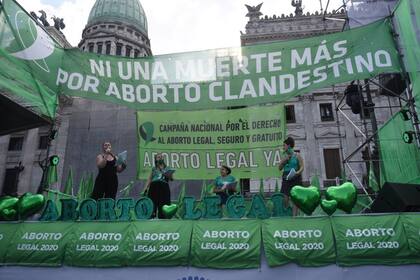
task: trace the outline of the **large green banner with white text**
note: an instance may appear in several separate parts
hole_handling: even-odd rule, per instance
[[[188,265],[189,260],[190,240],[192,232],[192,221],[168,221],[164,223],[155,220],[148,222],[138,222],[132,223],[130,243],[130,264],[137,266],[183,266]]]
[[[221,165],[227,165],[233,169],[232,175],[239,178],[258,178],[262,173],[266,177],[279,176],[278,164],[280,163],[281,152],[280,148],[285,134],[285,117],[283,104],[268,106],[257,106],[232,110],[214,110],[187,112],[137,112],[138,156],[138,178],[143,179],[148,177],[154,164],[154,156],[159,152],[163,153],[166,163],[177,170],[175,175],[177,179],[212,179],[218,176]]]
[[[162,55],[135,59],[86,53],[76,49],[60,49],[46,33],[12,0],[4,0],[2,6],[2,18],[0,29],[0,88],[26,99],[49,110],[53,108],[54,94],[63,94],[116,103],[140,110],[192,110],[250,105],[284,101],[294,96],[342,82],[371,77],[384,72],[401,72],[396,49],[392,39],[390,23],[388,19],[348,31],[293,41],[278,42],[251,46]]]
[[[222,268],[255,268],[259,266],[261,233],[260,228],[260,221],[256,220],[249,220],[245,221],[197,221],[194,225],[194,233],[192,238],[191,253],[191,262],[193,266],[201,267]]]
[[[5,258],[7,264],[29,265],[38,266],[62,266],[62,259],[65,253],[65,247],[68,241],[73,224],[74,223],[68,222],[53,223],[49,222],[28,222],[20,224],[20,225],[14,234],[14,237],[8,248],[7,254]]]
[[[259,268],[262,248],[268,264],[272,267],[295,263],[301,266],[315,267],[336,264],[340,266],[420,264],[420,216],[417,212],[404,214],[323,216],[311,217],[255,219],[169,220],[141,220],[126,222],[95,221],[77,222],[38,222],[0,223],[0,265],[45,266],[121,267],[128,266],[188,266],[225,269]]]
[[[72,266],[89,266],[104,267],[123,266],[128,265],[130,248],[129,247],[129,234],[130,222],[81,222],[74,225],[71,239],[67,246],[65,261],[66,264]]]
[[[328,217],[319,217],[315,218],[281,218],[264,220],[262,225],[264,248],[269,265],[272,266],[282,265],[293,262],[303,266],[321,266],[335,263],[336,258],[335,253],[333,233],[331,227],[330,222]]]
[[[373,217],[365,216],[333,217],[332,222],[336,242],[337,252],[337,260],[340,265],[350,266],[379,263],[393,265],[411,263],[411,258],[412,254],[409,249],[405,231],[399,215],[378,215]]]

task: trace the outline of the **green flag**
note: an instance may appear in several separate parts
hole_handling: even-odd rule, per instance
[[[260,195],[264,196],[264,179],[261,178],[260,181],[259,191]]]
[[[71,195],[73,195],[73,172],[72,167],[70,167],[68,175],[66,180],[65,187],[63,192],[66,194]]]
[[[94,182],[93,175],[94,177],[93,173],[89,173],[88,176],[87,180],[85,182],[84,197],[85,199],[90,197],[92,193],[94,186]]]
[[[370,162],[369,167],[369,177],[368,182],[369,180],[369,186],[373,191],[378,192],[379,190],[379,185],[375,175],[373,166],[372,162]]]
[[[84,173],[80,179],[78,191],[77,197],[79,201],[85,198],[84,196],[85,188],[85,180],[84,175],[85,177]]]
[[[318,187],[316,188],[320,189],[320,181],[317,173],[314,173],[316,174],[312,176],[311,179],[310,185],[313,186]]]
[[[51,165],[48,167],[47,174],[47,179],[46,186],[48,186],[48,187],[57,182],[58,182],[57,167],[56,165]]]

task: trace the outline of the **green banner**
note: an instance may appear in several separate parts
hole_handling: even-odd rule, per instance
[[[73,228],[74,223],[60,222],[51,223],[35,222],[26,222],[20,224],[11,243],[8,248],[6,259],[7,264],[39,266],[61,266],[66,244],[68,242],[69,234]]]
[[[20,223],[7,223],[4,222],[0,223],[0,264],[4,264],[7,263],[6,254],[9,249],[10,245],[11,247],[11,242],[15,236],[15,232],[19,229],[20,225]]]
[[[13,95],[16,98],[30,105],[31,109],[35,110],[48,117],[54,118],[58,101],[57,94],[57,88],[55,85],[55,77],[60,64],[64,52],[38,23],[37,23],[14,1],[3,1],[0,14],[0,90]]]
[[[188,261],[190,246],[190,242],[192,231],[192,221],[172,221],[160,222],[155,220],[148,222],[133,222],[131,225],[131,234],[129,249],[130,247],[130,265],[135,266],[183,266],[188,265]]]
[[[193,266],[200,267],[235,269],[244,268],[254,268],[259,267],[260,259],[260,244],[261,240],[260,221],[256,220],[236,221],[198,221],[194,223],[191,250],[191,263]]]
[[[420,263],[420,218],[418,214],[413,214],[407,213],[405,214],[400,216],[402,223],[403,223],[407,238],[410,250],[411,250],[412,256],[416,257],[417,263]]]
[[[269,106],[257,106],[232,110],[214,110],[191,112],[137,112],[138,156],[138,179],[144,179],[148,177],[154,164],[154,154],[162,152],[168,165],[177,170],[175,175],[177,179],[213,179],[218,176],[221,165],[226,165],[232,168],[234,176],[240,178],[258,178],[262,173],[266,177],[279,176],[278,166],[280,162],[281,152],[280,148],[285,134],[285,116],[283,104]]]
[[[262,223],[262,235],[265,253],[270,266],[274,266],[283,265],[292,262],[296,263],[302,266],[318,266],[334,264],[336,260],[335,251],[334,240],[329,217],[309,218],[281,218],[265,220]]]
[[[398,37],[399,46],[402,53],[402,58],[404,63],[405,69],[408,73],[411,81],[413,96],[414,96],[417,113],[420,114],[420,34],[420,0],[400,0],[397,7],[395,8],[393,20]]]
[[[350,266],[372,264],[377,264],[396,265],[412,263],[412,258],[403,226],[398,215],[379,215],[375,216],[358,216],[332,217],[332,221],[333,229],[336,241],[337,261],[339,265]]]
[[[75,223],[71,240],[67,246],[65,260],[65,264],[72,266],[110,267],[124,266],[128,265],[130,252],[129,243],[129,234],[130,222],[81,222],[79,223]]]
[[[342,82],[371,77],[384,72],[401,72],[396,50],[392,38],[389,20],[379,21],[363,27],[343,32],[299,40],[256,45],[252,46],[173,54],[133,59],[86,53],[76,49],[60,49],[46,33],[29,18],[13,0],[3,0],[4,16],[0,30],[1,46],[0,66],[1,88],[39,105],[48,100],[47,105],[55,98],[54,93],[76,96],[116,103],[140,110],[192,110],[251,105],[283,101],[297,95]],[[32,91],[38,93],[34,98]]]

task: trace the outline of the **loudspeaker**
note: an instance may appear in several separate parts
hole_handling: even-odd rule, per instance
[[[381,189],[378,194],[375,200],[371,206],[371,212],[376,213],[399,212],[420,212],[420,185],[408,184],[394,183],[386,182]]]

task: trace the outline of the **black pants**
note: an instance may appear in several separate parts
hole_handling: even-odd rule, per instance
[[[164,212],[163,214],[162,207],[165,205],[169,205],[171,204],[170,193],[169,184],[165,182],[161,181],[157,181],[151,183],[148,193],[148,197],[153,201],[154,207],[153,213],[153,217],[155,217],[157,212],[159,220],[160,219],[165,219]]]
[[[286,180],[286,179],[284,176],[282,179],[281,193],[285,195],[290,196],[290,192],[293,187],[297,185],[303,186],[302,185],[302,176],[300,175],[298,175],[296,176],[290,180]]]
[[[118,186],[118,179],[116,175],[114,176],[103,176],[99,175],[96,179],[93,191],[91,195],[91,198],[97,200],[103,198],[110,198],[115,199],[116,197]]]

